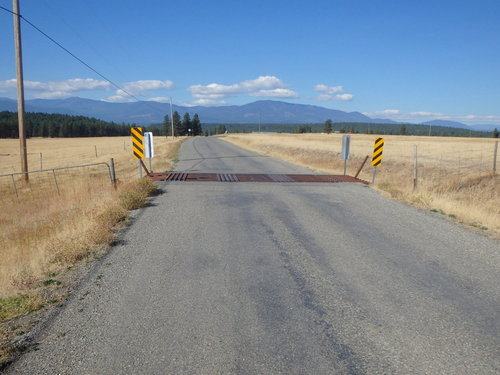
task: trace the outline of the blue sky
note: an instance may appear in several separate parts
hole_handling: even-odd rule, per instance
[[[106,1],[21,0],[21,14],[101,73],[141,100],[167,101],[170,96],[176,104],[205,105],[240,104],[266,99],[317,105],[347,111],[358,111],[374,117],[417,122],[438,118],[469,123],[500,123],[500,0],[452,1],[426,1],[288,0],[204,1],[190,0]],[[63,98],[73,96],[112,101],[134,100],[76,61],[26,24],[22,26],[26,98]],[[15,98],[15,71],[11,15],[0,10],[0,96]],[[0,6],[12,9],[12,0],[0,0]]]

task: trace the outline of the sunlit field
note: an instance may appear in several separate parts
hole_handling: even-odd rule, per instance
[[[20,176],[0,176],[0,200],[2,208],[0,212],[0,297],[6,297],[36,289],[48,274],[55,273],[87,257],[112,241],[113,234],[110,230],[112,226],[126,217],[125,209],[134,207],[135,191],[139,175],[137,160],[132,157],[130,137],[107,137],[103,138],[76,138],[28,139],[29,170],[47,169],[95,163],[109,163],[110,158],[114,158],[118,183],[115,191],[110,179],[108,167],[104,164],[95,166],[30,174],[30,184],[25,184]],[[164,137],[155,137],[155,156],[152,160],[152,170],[165,171],[172,167],[181,139],[171,140]],[[21,169],[18,140],[0,139],[0,174],[16,173]],[[149,167],[149,162],[145,158],[145,164]]]
[[[496,236],[500,233],[500,160],[498,161],[497,174],[493,175],[493,156],[496,139],[476,138],[425,137],[386,135],[383,157],[381,166],[377,168],[374,187],[391,197],[424,209],[432,210]],[[228,134],[221,139],[267,155],[276,157],[326,173],[343,174],[344,163],[340,156],[342,141],[342,134]],[[366,155],[371,156],[358,177],[372,182],[373,168],[370,164],[375,135],[351,134],[351,158],[348,162],[347,174],[354,176]],[[414,188],[414,145],[417,150],[417,184]]]

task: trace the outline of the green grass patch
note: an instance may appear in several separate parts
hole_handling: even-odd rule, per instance
[[[59,281],[54,279],[47,279],[42,282],[43,286],[56,285],[60,285],[63,284]]]
[[[133,210],[142,207],[146,204],[148,197],[157,194],[157,185],[148,178],[143,178],[145,179],[140,179],[133,182],[124,186],[119,194],[120,205],[127,210]]]
[[[43,305],[40,296],[33,294],[23,294],[21,295],[5,298],[0,298],[0,322],[8,321],[13,318],[27,314],[40,309]]]
[[[488,228],[480,223],[476,222],[474,222],[470,224],[472,226],[481,230],[483,230],[483,231],[488,229]]]

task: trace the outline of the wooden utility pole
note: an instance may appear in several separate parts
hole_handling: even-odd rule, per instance
[[[25,182],[29,182],[27,152],[26,140],[25,121],[24,98],[24,84],[23,77],[22,54],[21,34],[20,25],[20,19],[19,0],[13,0],[14,33],[16,56],[17,89],[18,119],[18,124],[20,145],[21,165]]]

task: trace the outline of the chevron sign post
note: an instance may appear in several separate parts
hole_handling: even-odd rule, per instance
[[[375,183],[376,169],[376,168],[381,165],[382,158],[384,145],[384,138],[376,138],[375,140],[374,149],[372,157],[372,161],[371,163],[373,167],[372,185],[373,184]]]
[[[139,175],[142,179],[142,171],[141,162],[144,157],[144,142],[143,127],[132,127],[131,129],[132,145],[133,157],[138,160],[139,171]]]

